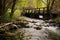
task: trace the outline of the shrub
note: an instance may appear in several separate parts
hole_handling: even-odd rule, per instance
[[[18,19],[21,15],[21,10],[18,9],[16,10],[15,11],[13,14],[12,18],[10,17],[11,9],[8,9],[8,10],[4,15],[0,16],[0,22],[9,22],[9,21]]]
[[[57,22],[60,22],[60,17],[58,17],[54,20]]]

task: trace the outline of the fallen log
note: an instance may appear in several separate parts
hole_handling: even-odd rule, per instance
[[[4,25],[0,26],[0,28],[2,28],[13,23],[14,22],[9,22],[11,23],[5,23]]]

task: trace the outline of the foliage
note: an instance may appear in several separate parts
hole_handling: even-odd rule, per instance
[[[15,0],[10,0],[8,1],[8,0],[0,0],[0,6],[1,8],[0,8],[0,19],[2,20],[0,22],[4,20],[4,21],[10,19],[8,18],[8,15],[10,15],[10,14],[7,14],[8,10],[10,7],[12,13],[13,10],[12,9],[14,9],[14,5],[11,4],[15,4],[13,1]],[[5,19],[5,20],[4,20]]]
[[[60,4],[59,0],[55,0],[54,5],[52,9],[53,12],[58,12],[56,13],[60,12]]]
[[[19,18],[21,15],[22,10],[17,9],[14,13],[12,18],[15,19]]]
[[[8,9],[7,13],[4,15],[0,17],[0,22],[8,22],[12,20],[15,20],[21,16],[21,10],[17,9],[14,13],[11,19],[10,16],[11,9]]]
[[[56,20],[56,22],[60,22],[60,17],[58,17],[54,20]]]
[[[1,28],[0,31],[0,40],[24,40],[24,32],[20,32],[16,30],[15,31],[15,32],[11,32],[9,29],[8,32],[6,28]],[[17,31],[18,32],[16,32],[16,31]]]
[[[41,1],[43,0],[18,0],[17,7],[19,8],[28,7],[32,8],[30,7],[34,8],[38,8],[37,7],[39,8],[42,7],[46,7],[46,5]],[[19,4],[20,4],[20,5],[19,6]],[[32,4],[32,5],[31,6],[31,4]]]

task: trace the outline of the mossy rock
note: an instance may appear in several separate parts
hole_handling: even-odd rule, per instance
[[[8,31],[15,32],[18,28],[18,26],[14,24],[12,24],[8,26],[9,31],[8,29]]]
[[[0,28],[0,34],[4,34],[6,30],[5,28]]]
[[[21,22],[20,24],[21,26],[25,26],[29,23],[25,22]]]
[[[46,20],[44,21],[47,23],[50,21]]]
[[[17,20],[26,21],[27,21],[25,17],[21,17]]]
[[[17,25],[19,29],[20,27],[21,29],[21,25]]]
[[[41,24],[40,26],[34,27],[36,30],[41,30],[42,28]]]

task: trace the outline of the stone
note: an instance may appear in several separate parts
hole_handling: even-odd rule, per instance
[[[17,30],[18,27],[16,26],[18,25],[12,24],[10,25],[9,26],[9,30]]]

